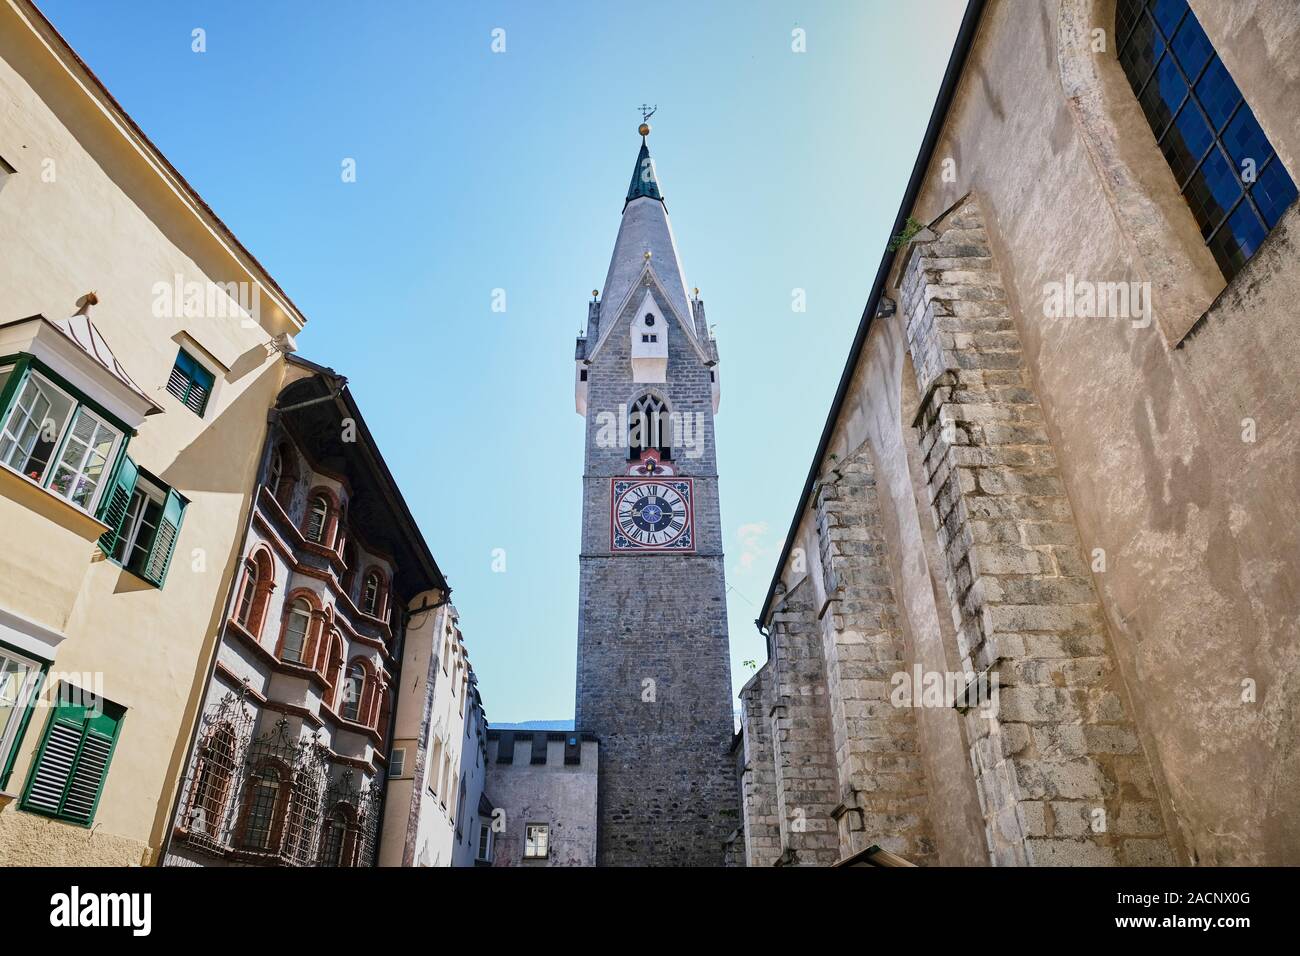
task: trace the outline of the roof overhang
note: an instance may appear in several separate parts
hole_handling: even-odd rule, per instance
[[[894,264],[896,253],[889,249],[883,254],[815,453],[768,590],[755,623],[761,632],[770,613],[772,602],[811,496],[841,412],[847,397],[888,277]],[[890,233],[890,237],[902,234],[909,216],[919,196],[977,31],[986,0],[969,0],[914,167]]]
[[[0,31],[15,36],[20,29],[45,51],[53,68],[62,71],[114,131],[120,147],[138,156],[152,172],[155,183],[223,252],[238,274],[229,277],[254,284],[272,307],[262,309],[264,323],[273,331],[301,331],[307,320],[285,292],[145,134],[52,24],[30,0],[0,0]]]
[[[162,412],[162,408],[137,386],[116,363],[110,352],[106,357],[98,357],[52,320],[39,314],[0,325],[0,354],[28,353],[66,380],[133,430],[140,426],[146,416]]]

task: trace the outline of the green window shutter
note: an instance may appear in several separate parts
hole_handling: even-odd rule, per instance
[[[105,554],[111,556],[118,542],[122,527],[139,474],[138,468],[132,460],[124,454],[121,459],[113,486],[104,496],[99,517],[110,529],[99,537],[99,546]]]
[[[101,700],[99,709],[60,701],[50,721],[23,796],[22,808],[88,826],[94,818],[124,715],[122,709]]]
[[[168,391],[201,417],[204,413],[215,379],[211,373],[182,349],[178,355],[167,384]]]
[[[168,489],[166,500],[142,575],[148,581],[161,588],[164,582],[182,522],[185,505],[183,500],[174,490]]]

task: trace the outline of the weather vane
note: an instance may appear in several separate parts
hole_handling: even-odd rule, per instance
[[[643,122],[647,122],[654,114],[657,110],[657,106],[651,106],[643,104],[638,108],[642,114]]]

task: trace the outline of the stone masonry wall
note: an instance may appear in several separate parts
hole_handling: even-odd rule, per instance
[[[609,336],[589,366],[582,547],[580,558],[576,728],[597,734],[602,745],[599,778],[599,862],[603,865],[721,866],[725,861],[724,843],[739,825],[732,740],[733,724],[724,561],[718,495],[710,371],[656,287],[650,286],[663,316],[669,356],[665,382],[648,385],[632,381],[630,324],[641,297],[635,294],[621,313],[601,316]],[[628,472],[628,448],[603,441],[604,419],[650,389],[667,400],[673,412],[690,417],[693,442],[674,443],[673,464],[678,474],[694,480],[696,553],[612,553],[610,546],[610,479]]]
[[[928,817],[928,797],[913,710],[891,703],[892,678],[907,671],[879,511],[871,449],[864,444],[847,460],[833,464],[813,492],[813,503],[827,602],[819,612],[833,742],[840,797],[837,813],[842,858],[877,844],[921,866],[934,860],[935,848]]]
[[[781,827],[776,804],[776,773],[768,713],[770,709],[768,687],[770,668],[766,665],[745,685],[740,694],[744,751],[744,763],[741,778],[741,794],[745,865],[755,867],[774,865],[782,854]]]
[[[946,565],[948,593],[966,668],[997,680],[999,695],[995,718],[970,709],[966,718],[991,858],[995,864],[1172,864],[1150,770],[1131,721],[1098,600],[1030,378],[978,205],[969,197],[908,249],[900,299],[922,400],[917,419],[928,489]]]
[[[771,678],[773,683],[769,718],[773,743],[777,806],[781,829],[782,865],[816,865],[836,862],[841,854],[835,814],[840,802],[840,787],[833,748],[821,633],[810,598],[811,582],[806,576],[784,599],[771,618],[772,643]]]

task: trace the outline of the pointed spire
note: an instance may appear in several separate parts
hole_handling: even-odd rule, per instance
[[[663,201],[659,187],[653,162],[650,156],[646,139],[650,129],[649,124],[641,124],[642,142],[625,202],[624,208],[635,199],[646,197]]]

